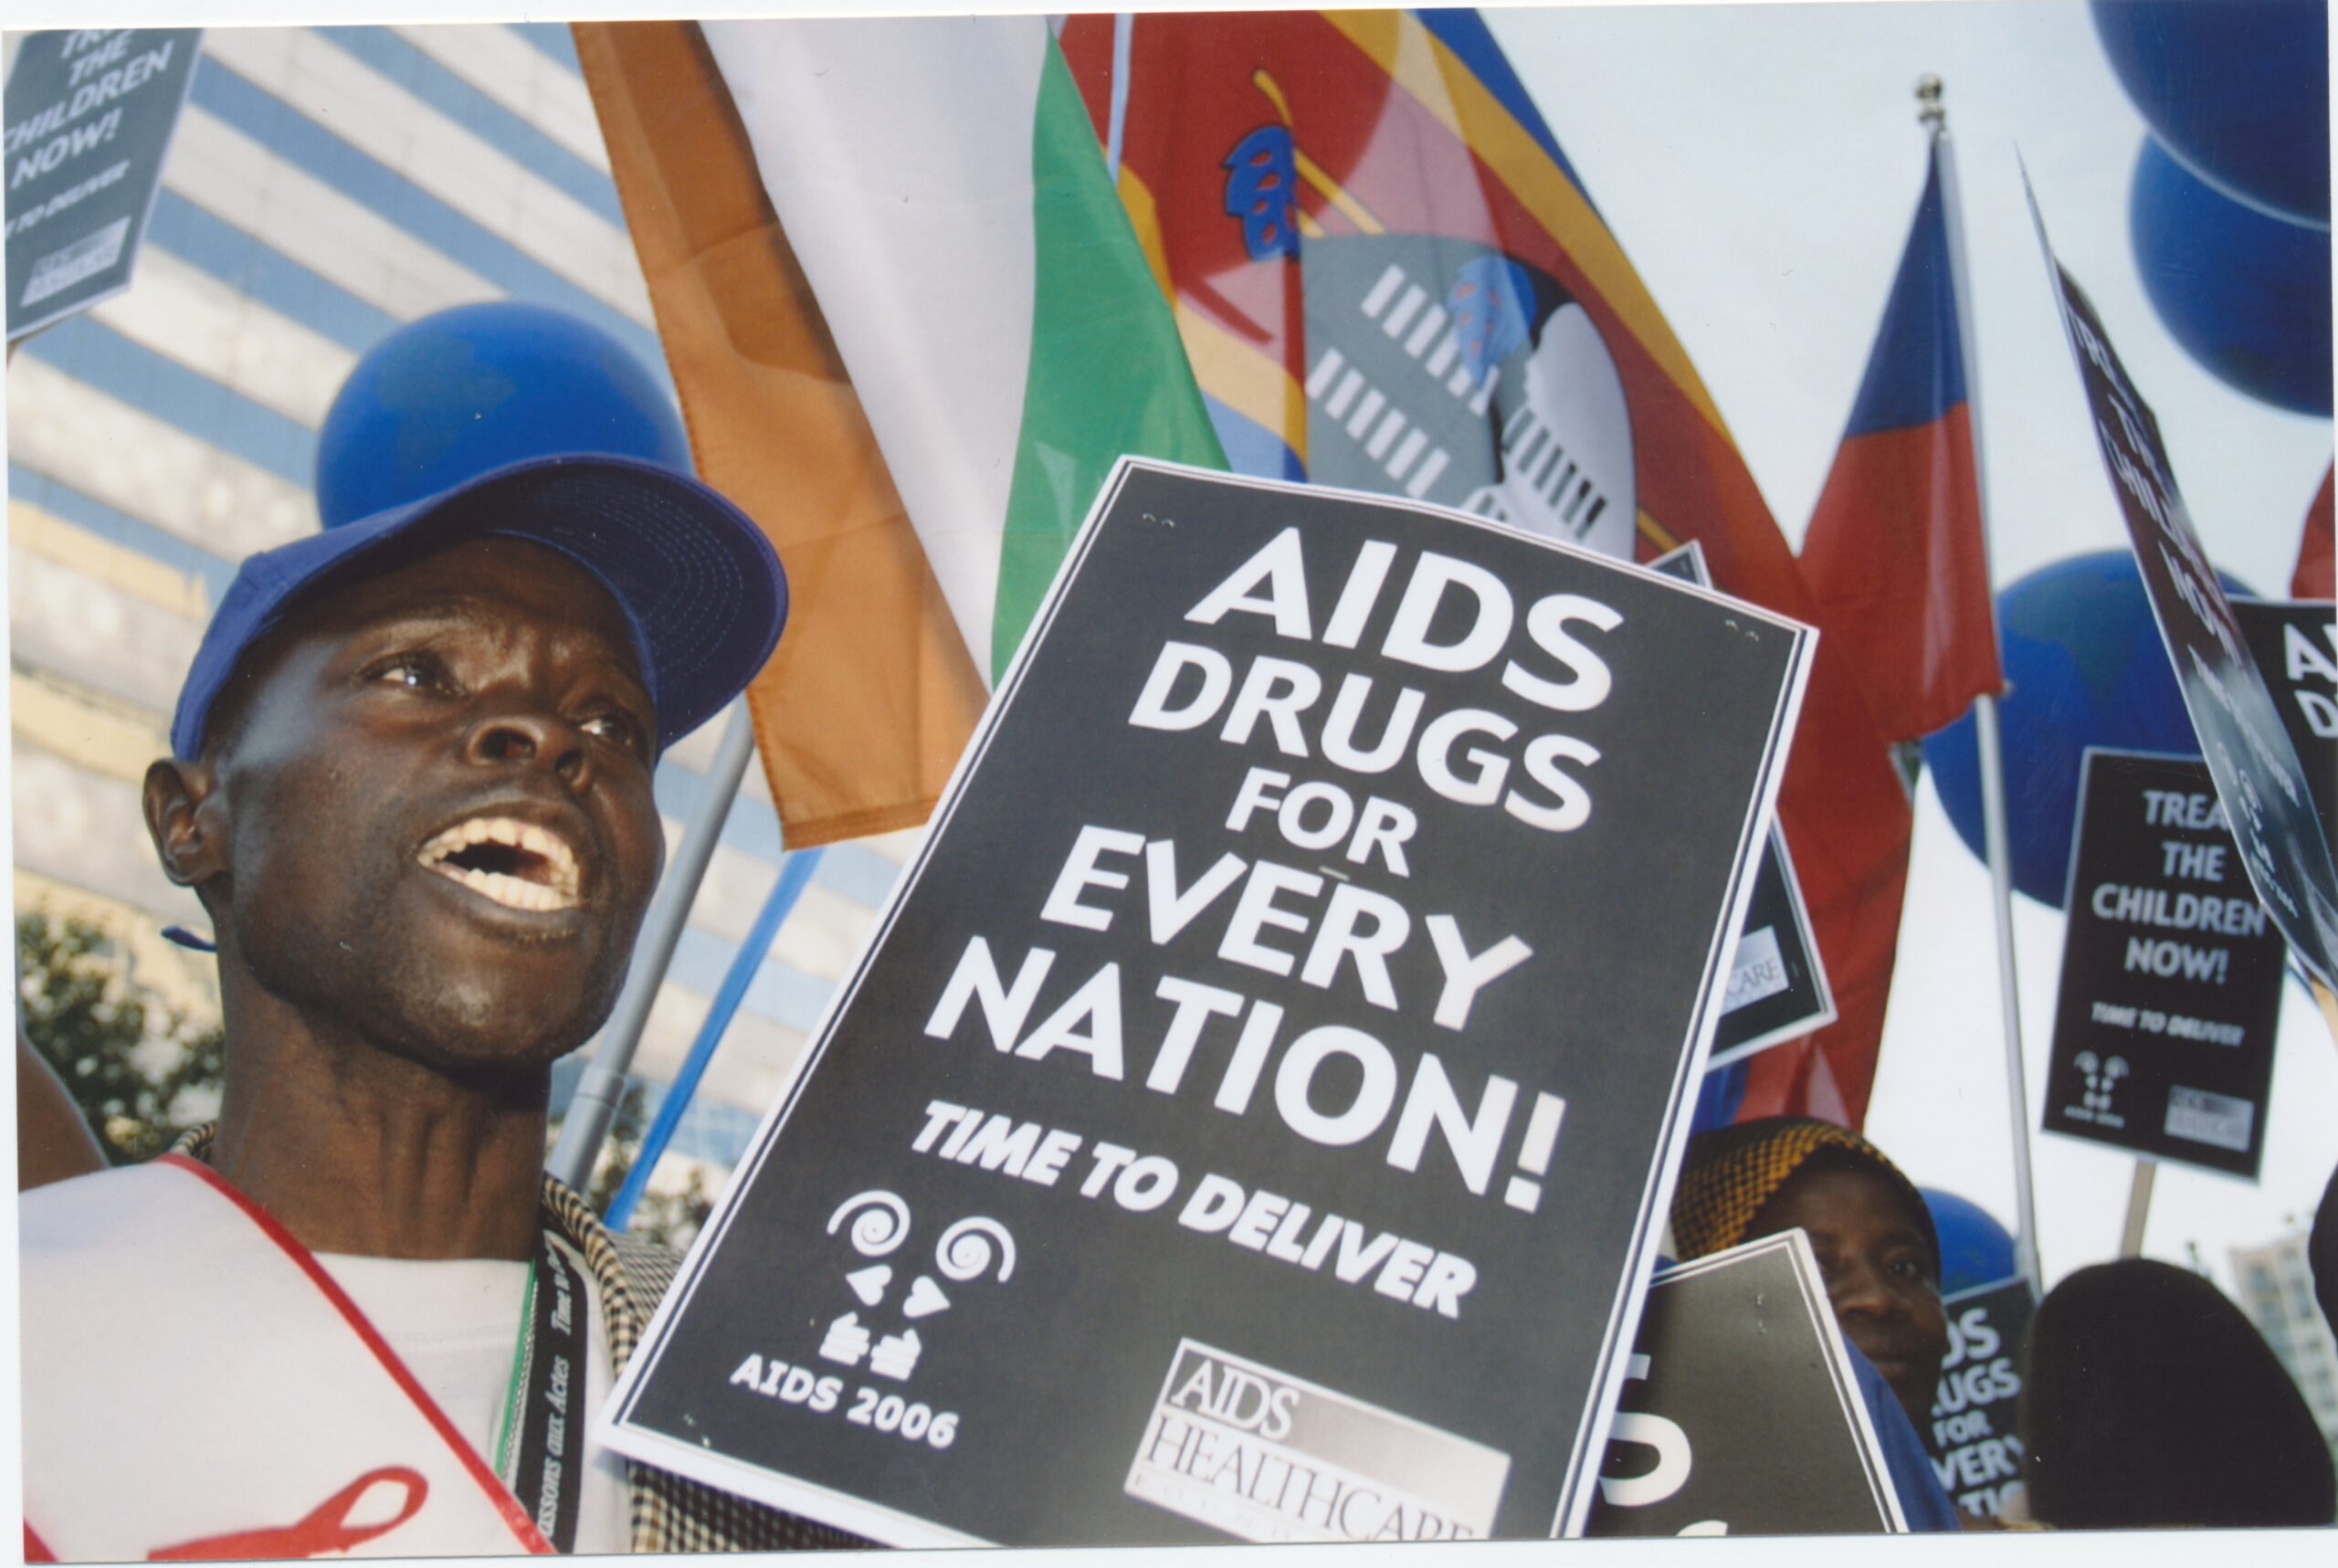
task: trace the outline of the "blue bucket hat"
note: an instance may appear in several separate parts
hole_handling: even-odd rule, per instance
[[[657,710],[660,750],[692,731],[735,697],[768,661],[785,625],[788,601],[785,573],[764,533],[735,505],[691,476],[688,441],[666,392],[626,349],[595,327],[544,308],[504,300],[445,310],[402,327],[367,353],[344,384],[319,432],[317,489],[323,531],[246,559],[211,620],[179,696],[170,740],[181,758],[199,755],[211,715],[251,647],[320,585],[342,582],[395,544],[398,560],[480,537],[519,538],[559,552],[595,578],[619,606],[633,636],[635,658]]]

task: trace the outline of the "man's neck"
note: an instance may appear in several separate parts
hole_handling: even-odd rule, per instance
[[[545,1147],[548,1074],[466,1081],[359,1041],[325,1042],[290,1019],[239,1029],[229,1020],[228,1082],[209,1160],[214,1169],[260,1205],[311,1251],[403,1258],[526,1258],[533,1247]]]

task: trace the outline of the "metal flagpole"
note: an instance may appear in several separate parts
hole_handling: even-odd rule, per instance
[[[1114,16],[1113,52],[1107,146],[1108,171],[1117,192],[1122,160],[1134,16],[1125,12]]]
[[[627,982],[610,1018],[590,1045],[591,1058],[571,1101],[547,1169],[565,1184],[582,1191],[610,1129],[646,1020],[669,966],[723,826],[754,751],[754,736],[744,697],[733,700],[698,808],[684,830],[675,861],[667,869],[638,936]]]
[[[2142,1257],[2143,1237],[2154,1184],[2157,1162],[2148,1157],[2136,1159],[2119,1257],[2122,1259]]]
[[[1986,847],[1994,893],[2006,1072],[2017,1210],[2015,1243],[2017,1267],[2035,1292],[2043,1294],[2037,1247],[2025,1074],[2012,922],[2012,888],[2004,795],[2002,761],[1995,699],[1985,694],[1975,700]]]
[[[2043,1293],[2038,1255],[2012,915],[2012,881],[2005,804],[2003,761],[1996,697],[1985,693],[1975,700],[1975,711],[1985,842],[1994,893],[2005,1064],[2017,1210],[2015,1237],[2016,1265],[2035,1293]],[[1973,334],[1957,180],[1939,78],[1927,75],[1919,81],[1920,121],[1930,128],[1937,163],[1970,418],[1977,497],[1985,498],[1976,341]],[[1987,562],[1986,500],[1983,500],[1982,557]],[[1992,638],[1996,637],[1992,599]]]

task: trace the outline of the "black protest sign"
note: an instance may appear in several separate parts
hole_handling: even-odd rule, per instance
[[[2218,797],[2224,802],[2248,877],[2301,963],[2326,985],[2338,985],[2338,877],[2308,778],[2227,598],[2191,523],[2154,415],[2125,372],[2090,300],[2054,258],[2032,195],[2030,209],[2056,281],[2066,331],[2083,381],[2100,444],[2129,531],[2143,580]]]
[[[62,30],[29,35],[22,43],[5,87],[7,337],[11,342],[127,288],[165,157],[194,75],[200,29]]]
[[[2036,1303],[2027,1281],[2017,1277],[1960,1291],[1943,1300],[1951,1341],[1924,1439],[1938,1480],[1961,1510],[1986,1518],[2000,1515],[2008,1489],[2018,1481],[2021,1448],[2017,1422],[2021,1389],[2022,1351]]]
[[[2238,599],[2232,605],[2259,671],[2265,679],[2309,780],[2327,842],[2338,847],[2338,606],[2327,602],[2273,603]]]
[[[1837,1015],[1783,833],[1774,827],[1764,843],[1745,917],[1732,955],[1710,1067],[1727,1065],[1830,1024]]]
[[[1117,1543],[1545,1535],[1571,1521],[1617,1390],[1734,930],[1805,674],[1806,630],[1639,570],[1433,508],[1125,462],[1104,489],[877,931],[709,1225],[612,1403],[610,1440],[641,1458],[895,1542]]]
[[[1905,1530],[1903,1518],[1807,1239],[1795,1229],[1662,1271],[1652,1282],[1631,1363],[1632,1374],[1613,1428],[1586,1534],[1596,1536],[1812,1534]]]
[[[1784,833],[1774,825],[1757,867],[1754,893],[1732,954],[1709,1068],[1724,1066],[1830,1025],[1838,1014]],[[1648,563],[1650,569],[1710,587],[1701,545],[1692,541]]]
[[[2065,945],[2045,1097],[2044,1128],[2157,1157],[2254,1178],[2259,1163],[2282,981],[2284,945],[2239,867],[2240,857],[2203,763],[2090,747],[2084,756],[2068,896]]]

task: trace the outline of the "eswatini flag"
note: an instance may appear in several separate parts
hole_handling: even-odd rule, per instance
[[[1060,42],[1153,275],[1169,300],[1213,425],[1237,470],[1410,497],[1476,511],[1568,542],[1631,559],[1698,540],[1719,588],[1806,622],[1818,611],[1706,387],[1483,22],[1468,8],[1414,11],[1191,13],[1070,16]],[[1773,1111],[1808,1110],[1858,1127],[1863,1116],[1880,1036],[1911,829],[1911,807],[1866,710],[1849,654],[1821,641],[1779,805],[1840,1018],[1823,1034],[1752,1058],[1746,1104]]]
[[[1957,720],[1978,694],[1998,692],[2003,684],[1994,625],[1964,351],[1960,291],[1944,149],[1935,141],[1921,202],[1841,447],[1813,515],[1801,555],[1805,576],[1819,605],[1824,638],[1849,650],[1880,733],[1893,741],[1914,741]]]

